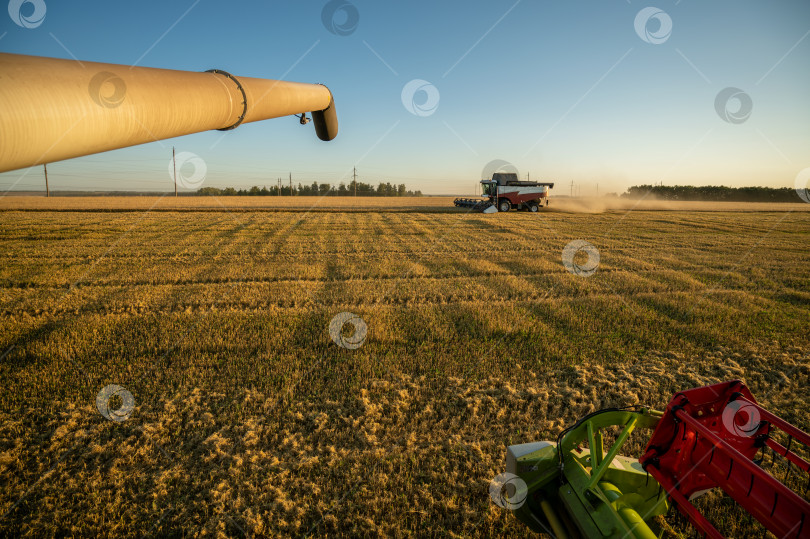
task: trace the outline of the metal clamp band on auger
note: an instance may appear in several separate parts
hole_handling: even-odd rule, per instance
[[[236,122],[230,126],[223,128],[219,128],[220,131],[225,131],[234,129],[241,124],[246,116],[247,110],[247,100],[245,91],[238,79],[228,72],[217,69],[210,69],[205,72],[221,74],[235,82],[242,95],[243,101],[242,100],[243,109],[242,114],[238,118]]]

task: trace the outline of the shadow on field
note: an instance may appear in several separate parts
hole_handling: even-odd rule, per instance
[[[10,342],[4,345],[0,351],[0,355],[5,354],[9,354],[3,359],[4,363],[20,368],[23,368],[35,362],[39,357],[31,349],[31,345],[39,343],[47,342],[53,334],[66,324],[62,321],[57,319],[53,319],[45,322],[38,326],[24,332]]]

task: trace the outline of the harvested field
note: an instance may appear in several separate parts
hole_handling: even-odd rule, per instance
[[[150,210],[154,211],[177,210],[193,210],[198,209],[220,211],[289,211],[293,210],[328,211],[339,209],[346,211],[358,210],[397,211],[428,210],[455,210],[452,203],[454,197],[399,197],[285,196],[281,197],[269,196],[187,196],[176,197],[169,194],[161,197],[153,196],[141,196],[55,197],[7,196],[0,199],[0,210],[56,210],[84,211],[89,210],[113,211]]]
[[[169,194],[161,197],[151,196],[94,196],[56,196],[49,198],[41,196],[0,196],[0,211],[40,211],[44,210],[63,211],[175,211],[201,210],[228,211],[307,211],[312,212],[335,211],[437,212],[464,213],[468,210],[453,207],[454,196],[397,197],[281,196],[252,197],[248,196],[186,196],[176,197]],[[639,200],[614,197],[591,198],[587,197],[569,198],[552,197],[550,206],[544,208],[542,212],[599,213],[613,211],[625,212],[632,210],[657,211],[706,211],[759,212],[763,211],[784,212],[810,212],[810,204],[800,203],[764,203],[687,201],[677,202],[648,199]]]
[[[291,209],[265,197],[228,199],[164,198],[149,212],[156,199],[5,198],[0,200],[0,355],[0,528],[13,535],[228,536],[329,535],[410,536],[526,536],[527,528],[489,500],[488,484],[502,469],[506,445],[550,438],[583,415],[603,407],[644,403],[661,408],[677,390],[735,378],[743,379],[763,405],[805,430],[810,429],[810,250],[810,205],[739,206],[627,212],[573,207],[540,215],[413,211],[234,212],[229,209]],[[96,407],[96,395],[108,384],[118,384],[134,395],[133,415],[121,423],[106,420]],[[329,336],[330,319],[347,310],[367,323],[367,339],[358,349],[340,348]],[[589,278],[568,272],[560,257],[571,240],[587,240],[600,251],[599,267]],[[724,533],[740,538],[759,531],[756,524],[720,504],[708,511]],[[445,207],[450,199],[363,199],[367,211],[398,204]],[[662,522],[670,537],[683,530],[683,522],[671,514]]]

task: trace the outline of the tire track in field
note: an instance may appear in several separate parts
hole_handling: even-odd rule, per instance
[[[257,302],[243,301],[194,303],[190,302],[172,304],[170,308],[155,308],[129,305],[119,307],[97,306],[88,306],[60,309],[8,309],[1,312],[5,316],[26,316],[34,318],[51,317],[67,313],[78,314],[96,314],[106,316],[117,315],[140,314],[210,313],[217,312],[240,313],[255,313],[275,309],[309,312],[335,308],[397,307],[436,306],[459,304],[489,304],[498,303],[519,305],[523,303],[553,302],[566,300],[615,298],[620,296],[638,299],[647,299],[676,298],[691,291],[685,290],[651,290],[614,292],[598,290],[586,291],[579,290],[562,292],[551,295],[539,291],[530,293],[514,292],[483,297],[480,292],[443,294],[428,294],[421,296],[381,297],[360,298],[353,301],[333,300],[322,300],[315,303],[311,301],[298,301],[294,299]],[[725,296],[747,295],[746,290],[712,290],[712,297]],[[768,301],[777,301],[763,296],[755,297]]]
[[[242,278],[222,277],[163,280],[150,280],[144,279],[128,281],[112,280],[102,280],[90,281],[76,285],[77,289],[108,288],[203,286],[242,283],[254,284],[271,283],[343,283],[396,280],[417,281],[437,281],[457,279],[470,279],[492,277],[517,277],[522,278],[564,276],[568,273],[565,269],[550,265],[548,269],[528,270],[492,270],[478,271],[465,268],[465,272],[435,272],[423,274],[412,273],[405,276],[395,273],[341,276],[335,275],[321,276],[259,276]],[[693,281],[695,276],[670,268],[641,269],[600,267],[599,274],[612,274],[639,277],[673,276],[690,277]],[[70,283],[39,283],[31,281],[19,282],[0,281],[0,289],[11,290],[59,290],[69,288]],[[688,289],[678,288],[684,290],[699,291],[701,287],[695,286]],[[676,283],[665,282],[671,288]],[[640,265],[646,263],[641,260],[635,260]]]

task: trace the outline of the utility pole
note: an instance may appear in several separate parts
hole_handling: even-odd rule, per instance
[[[571,185],[570,196],[573,197],[574,183],[572,179]]]
[[[289,174],[289,181],[290,191],[290,195],[293,196],[292,182],[291,177],[291,171]]]
[[[177,186],[176,165],[175,147],[173,145],[173,171],[174,179],[175,197],[179,196],[178,195]]]
[[[281,179],[279,178],[278,177],[277,182],[278,196],[281,196]]]
[[[47,171],[47,164],[43,164],[44,170],[45,179],[46,187],[46,197],[50,197],[49,191],[49,187]]]
[[[356,171],[356,167],[354,167],[353,172],[354,193],[355,199],[357,195],[357,190]]]

